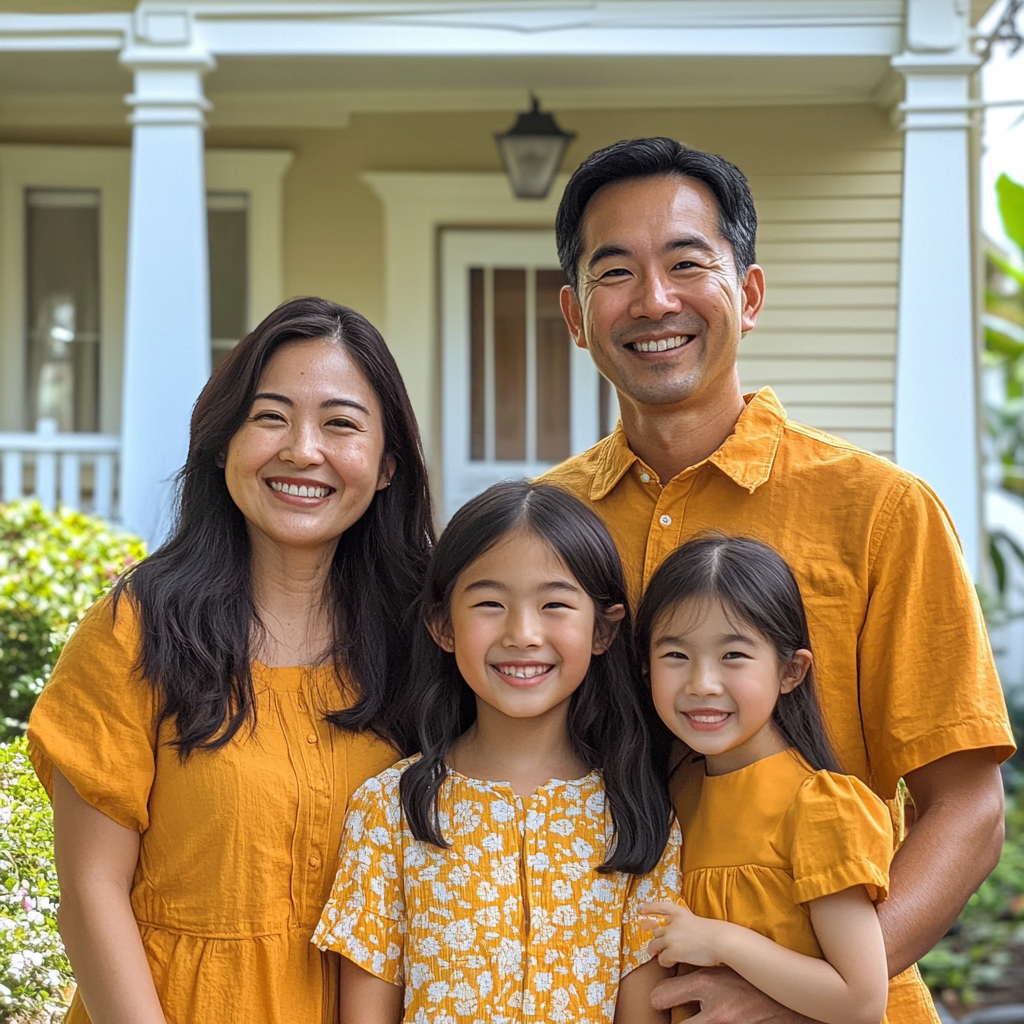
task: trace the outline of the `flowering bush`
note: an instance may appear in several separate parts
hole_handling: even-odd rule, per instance
[[[113,584],[120,572],[146,554],[142,542],[131,535],[115,534],[105,521],[64,509],[48,514],[38,502],[0,505],[0,741],[23,733],[29,712],[72,629],[86,609]]]
[[[27,756],[25,740],[21,736],[9,744],[0,744],[0,1024],[48,1024],[62,1020],[72,989],[72,973],[56,928],[57,878],[52,856],[53,840],[52,815],[47,797],[35,776]]]

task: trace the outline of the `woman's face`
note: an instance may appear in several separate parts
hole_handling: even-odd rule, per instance
[[[228,444],[225,460],[225,478],[230,495],[246,519],[255,548],[264,540],[283,548],[334,547],[341,535],[365,513],[376,491],[387,486],[394,467],[384,457],[384,425],[378,399],[369,382],[341,344],[321,339],[290,342],[278,349],[263,370],[248,417]]]

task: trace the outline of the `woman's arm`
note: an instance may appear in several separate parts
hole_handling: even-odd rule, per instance
[[[342,955],[340,982],[340,1024],[399,1024],[402,1018],[404,989],[375,976]]]
[[[651,993],[658,982],[671,975],[671,969],[661,966],[656,959],[652,959],[631,971],[620,981],[615,1008],[614,1024],[667,1024],[670,1020],[670,1013],[666,1011],[654,1010],[651,1004]]]
[[[645,904],[642,912],[668,918],[667,924],[656,929],[649,948],[664,966],[683,962],[703,967],[727,965],[775,1001],[824,1024],[880,1024],[887,1002],[888,979],[885,950],[875,909],[864,886],[856,886],[808,903],[811,921],[825,960],[796,953],[749,929],[731,923],[698,917],[685,908],[670,903]]]
[[[130,902],[130,891],[139,856],[140,834],[120,825],[82,799],[65,777],[55,768],[53,778],[53,799],[56,864],[61,894],[57,922],[84,1004],[93,1024],[166,1024]]]

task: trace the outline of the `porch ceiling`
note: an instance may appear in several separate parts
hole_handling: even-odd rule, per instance
[[[636,106],[656,99],[658,105],[696,105],[706,101],[758,102],[781,98],[868,98],[889,69],[886,57],[673,57],[669,56],[487,57],[384,57],[350,56],[341,58],[265,59],[223,56],[207,81],[209,95],[258,92],[341,91],[353,110],[399,109],[402,101],[419,110],[425,92],[462,106],[458,93],[476,95],[479,103],[521,105],[526,90],[535,89],[549,103],[575,107]]]
[[[212,104],[211,125],[343,126],[352,113],[425,111],[512,110],[522,107],[531,89],[554,110],[698,107],[702,106],[869,102],[880,97],[892,73],[886,56],[740,57],[736,56],[498,57],[350,56],[279,57],[221,56],[204,84]],[[130,73],[119,63],[117,52],[7,52],[0,63],[0,127],[33,124],[124,124],[127,111],[122,98],[133,87]]]

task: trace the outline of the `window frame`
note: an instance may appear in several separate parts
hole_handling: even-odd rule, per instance
[[[120,424],[131,151],[128,147],[56,146],[26,144],[0,144],[0,431],[21,432],[25,431],[27,370],[25,344],[27,325],[25,247],[25,189],[92,189],[100,193],[100,319],[99,424],[101,434],[119,434]],[[247,328],[251,329],[284,298],[283,234],[283,178],[295,154],[278,150],[212,150],[205,153],[206,189],[210,192],[245,192],[249,194]]]

